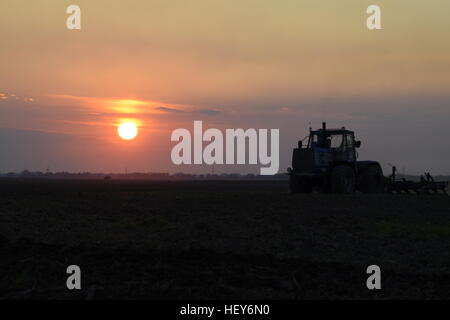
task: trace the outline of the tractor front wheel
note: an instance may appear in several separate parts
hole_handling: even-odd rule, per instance
[[[291,194],[302,193],[311,193],[312,191],[312,186],[304,179],[298,177],[293,174],[289,174],[289,190]]]
[[[354,170],[350,166],[344,165],[339,165],[334,168],[331,175],[331,189],[333,193],[346,194],[352,194],[355,190],[355,186],[356,182]]]

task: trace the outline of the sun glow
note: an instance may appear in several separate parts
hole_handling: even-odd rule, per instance
[[[137,135],[138,133],[138,129],[136,124],[132,122],[125,122],[121,124],[120,124],[118,128],[118,134],[122,139],[126,140],[130,140],[134,139]]]

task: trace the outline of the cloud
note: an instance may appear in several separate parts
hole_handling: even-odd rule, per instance
[[[178,109],[172,108],[161,106],[157,107],[154,109],[161,111],[166,112],[177,113],[181,113],[185,111],[183,111]]]
[[[221,112],[217,110],[211,109],[195,109],[190,111],[186,111],[174,108],[164,107],[165,106],[161,106],[154,109],[165,112],[176,113],[183,113],[187,112],[193,114],[198,114],[202,115],[213,116],[221,114]]]
[[[23,98],[15,94],[11,93],[10,94],[6,93],[0,93],[0,100],[22,100],[26,102],[34,102],[34,98],[29,97],[25,97]]]
[[[209,116],[213,116],[221,114],[221,112],[217,110],[209,109],[200,109],[192,111],[192,113],[199,114],[201,114]]]

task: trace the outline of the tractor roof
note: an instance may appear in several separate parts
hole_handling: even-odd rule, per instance
[[[354,132],[349,130],[347,130],[344,128],[339,129],[335,128],[337,129],[324,129],[326,130],[320,129],[312,131],[311,132],[311,133],[316,134],[321,134],[325,132],[325,133],[330,134],[354,134]]]

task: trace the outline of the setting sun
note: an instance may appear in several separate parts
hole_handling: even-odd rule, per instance
[[[118,128],[118,133],[121,138],[125,140],[130,140],[134,139],[137,135],[138,131],[137,125],[134,123],[130,122],[126,122],[121,124],[120,124]]]

